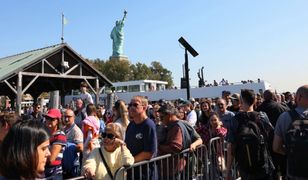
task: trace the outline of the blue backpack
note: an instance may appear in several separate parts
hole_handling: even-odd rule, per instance
[[[66,148],[63,153],[62,166],[63,170],[63,174],[66,174],[66,176],[71,177],[75,177],[80,176],[80,163],[78,154],[76,148],[76,144],[74,143],[67,142],[67,144]]]

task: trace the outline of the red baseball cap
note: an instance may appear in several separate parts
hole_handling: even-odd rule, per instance
[[[62,115],[59,109],[54,108],[49,110],[48,110],[47,114],[45,116],[52,118],[54,118],[61,119]]]

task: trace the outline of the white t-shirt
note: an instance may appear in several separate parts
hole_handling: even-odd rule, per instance
[[[87,92],[83,93],[81,93],[80,96],[81,99],[83,100],[85,107],[89,104],[93,104],[93,100],[91,95]]]
[[[186,118],[186,119],[189,123],[191,125],[194,127],[197,121],[197,112],[196,114],[195,110],[191,110],[193,111],[190,111]]]
[[[82,110],[83,113],[87,115],[86,110],[87,105],[90,104],[94,104],[92,97],[88,92],[84,92],[86,93],[82,93],[81,92],[80,97],[82,100],[84,104],[84,108]]]

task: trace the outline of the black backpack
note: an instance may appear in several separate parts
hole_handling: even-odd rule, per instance
[[[307,166],[308,158],[308,117],[302,118],[300,116],[295,110],[296,109],[292,109],[289,113],[292,119],[292,121],[286,134],[286,149],[287,161],[288,173],[293,176],[299,177],[308,178],[308,170]]]
[[[237,131],[235,138],[235,157],[239,167],[243,172],[255,174],[261,172],[265,172],[267,175],[270,169],[269,166],[270,166],[269,161],[270,157],[268,153],[266,141],[267,141],[267,134],[265,130],[264,126],[260,119],[260,113],[256,112],[241,112],[235,116],[235,120],[239,121],[238,122],[238,126]]]

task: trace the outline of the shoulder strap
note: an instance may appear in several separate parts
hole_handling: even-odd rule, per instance
[[[261,123],[260,117],[260,113],[258,112],[241,112],[236,115],[235,114],[235,119],[237,120],[239,125],[238,126],[238,131],[243,125],[245,126],[249,124],[250,124],[250,126],[255,132],[256,133],[260,134],[261,133],[262,135],[267,137],[266,134],[265,129],[262,122]]]
[[[233,117],[238,121],[239,124],[246,123],[248,123],[250,121],[255,122],[253,123],[257,123],[258,121],[258,119],[259,113],[255,112],[241,112],[237,114]]]
[[[300,119],[300,117],[296,110],[295,109],[291,109],[293,110],[288,111],[290,116],[291,116],[292,122],[291,124],[296,120]]]
[[[252,111],[254,112],[248,113],[248,115],[250,119],[251,120],[257,123],[261,122],[260,121],[260,112]]]
[[[109,175],[112,180],[113,178],[113,176],[107,163],[103,155],[101,148],[99,148],[100,155],[106,168]]]
[[[258,112],[255,111],[251,113],[251,116],[253,120],[254,118],[253,122],[256,123],[257,127],[259,128],[260,132],[264,137],[266,140],[268,137],[267,138],[268,134],[268,133],[265,127],[265,123],[267,123],[261,120],[262,113],[264,114],[262,115],[267,115],[263,112]]]
[[[183,149],[189,148],[189,147],[192,142],[191,143],[191,138],[189,132],[186,127],[184,123],[182,122],[180,121],[182,120],[178,120],[177,123],[181,129],[182,133],[183,141]]]

